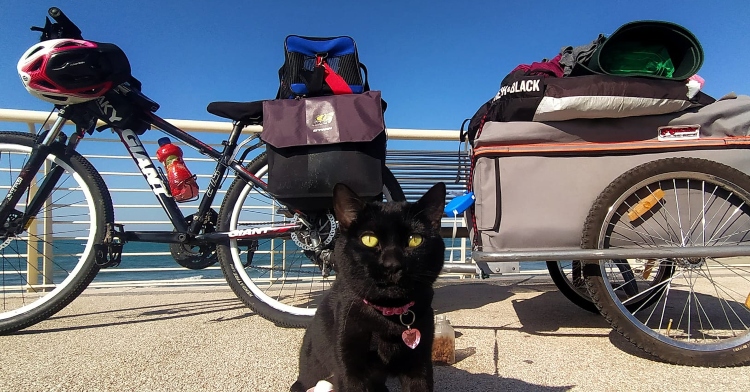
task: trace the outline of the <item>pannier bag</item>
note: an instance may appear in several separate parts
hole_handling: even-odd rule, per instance
[[[309,97],[339,94],[358,94],[369,90],[366,68],[360,63],[355,42],[351,37],[346,36],[325,38],[290,35],[285,39],[285,61],[279,72],[280,84],[277,99],[303,97]]]
[[[750,96],[741,96],[734,99],[723,99],[712,104],[678,113],[616,119],[584,119],[559,122],[494,122],[486,124],[473,145],[472,189],[476,198],[473,215],[470,208],[468,220],[474,227],[471,233],[477,247],[485,252],[546,248],[579,248],[584,221],[596,198],[617,177],[638,165],[663,158],[678,157],[697,157],[722,163],[750,174],[750,155],[747,150],[750,140]]]
[[[381,195],[383,186],[382,175],[386,152],[386,136],[380,91],[371,91],[361,94],[349,94],[297,99],[280,99],[263,102],[264,119],[261,137],[267,144],[269,171],[268,191],[281,201],[293,207],[304,210],[319,210],[332,208],[332,191],[336,183],[344,183],[362,197],[375,197]]]

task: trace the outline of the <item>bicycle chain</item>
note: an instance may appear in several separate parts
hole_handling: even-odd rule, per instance
[[[1,244],[0,245],[0,250],[1,250],[8,246],[12,241],[16,239],[16,238],[17,237],[13,236],[8,238]]]

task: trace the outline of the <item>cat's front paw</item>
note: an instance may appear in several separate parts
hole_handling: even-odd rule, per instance
[[[305,392],[333,392],[333,385],[329,382],[324,380],[320,380],[315,386],[314,388],[310,388]]]

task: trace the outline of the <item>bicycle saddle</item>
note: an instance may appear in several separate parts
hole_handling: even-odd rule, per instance
[[[212,102],[207,107],[208,112],[217,116],[252,125],[258,125],[262,124],[263,116],[263,101],[254,101],[250,102]]]

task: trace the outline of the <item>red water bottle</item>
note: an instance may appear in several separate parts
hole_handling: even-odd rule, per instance
[[[168,181],[173,198],[178,202],[185,202],[197,199],[199,189],[196,181],[196,177],[190,172],[182,158],[183,153],[180,147],[172,143],[168,137],[158,139],[158,143],[160,147],[157,151],[157,158],[166,168]]]

